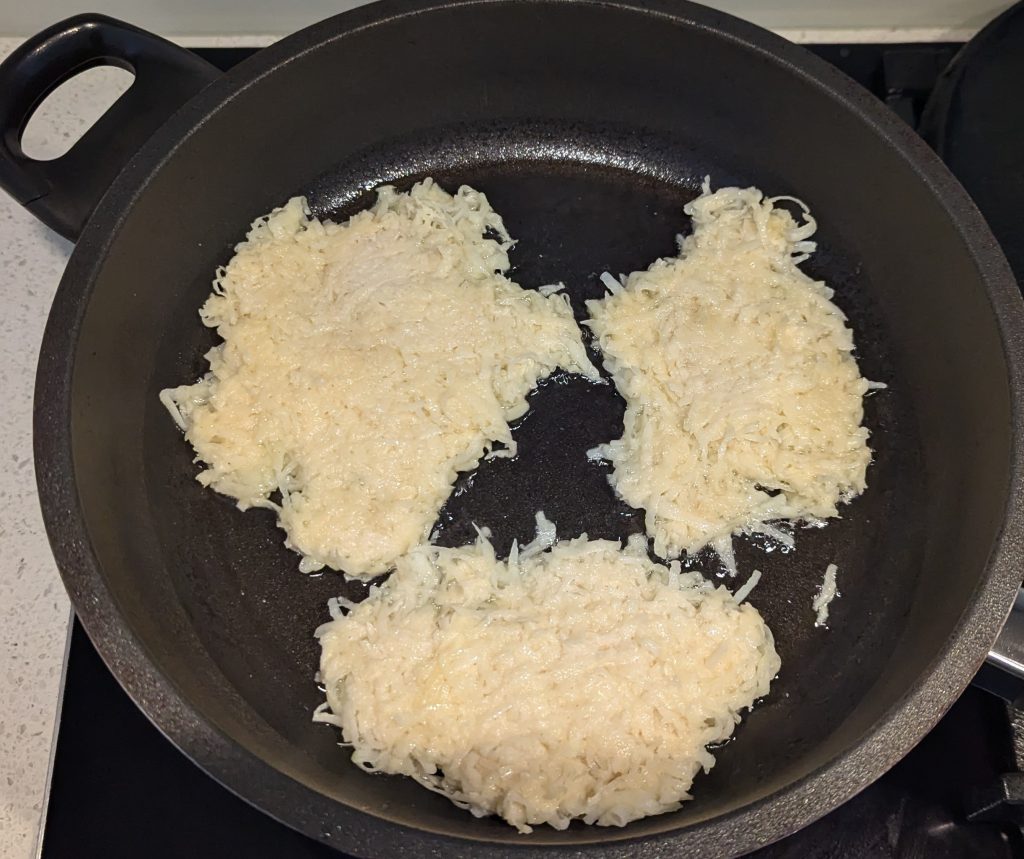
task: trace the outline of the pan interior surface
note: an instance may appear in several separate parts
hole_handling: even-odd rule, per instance
[[[411,828],[500,844],[574,845],[648,836],[707,825],[793,785],[853,749],[930,670],[980,583],[1005,510],[1011,443],[1009,390],[997,324],[971,251],[934,192],[880,133],[815,82],[735,39],[640,11],[595,5],[494,3],[391,18],[320,41],[235,93],[191,132],[152,176],[106,252],[80,328],[72,382],[71,439],[78,496],[103,583],[123,623],[176,692],[221,734],[322,797]],[[628,273],[676,251],[676,235],[689,229],[682,210],[707,174],[715,187],[736,183],[803,198],[819,221],[819,250],[803,268],[830,283],[855,335],[862,374],[890,386],[864,402],[874,455],[866,492],[824,529],[798,529],[795,553],[753,539],[737,539],[738,585],[755,566],[764,574],[751,599],[773,630],[783,666],[769,696],[748,716],[680,811],[609,831],[577,827],[522,836],[495,819],[477,819],[403,778],[368,775],[349,763],[333,729],[309,721],[322,696],[314,682],[318,651],[313,635],[331,596],[359,597],[366,589],[331,572],[304,577],[268,511],[243,512],[198,484],[191,452],[156,397],[161,388],[194,380],[206,370],[202,356],[217,340],[196,317],[216,267],[226,261],[252,219],[302,192],[317,214],[343,219],[373,201],[372,187],[431,176],[450,191],[465,182],[486,193],[516,240],[511,277],[527,288],[562,281],[580,319],[584,300],[602,295],[601,272]],[[473,523],[491,527],[499,552],[532,536],[533,514],[542,508],[563,535],[621,539],[642,530],[642,516],[613,497],[605,466],[587,462],[586,450],[621,433],[623,404],[612,387],[559,376],[542,385],[515,431],[521,454],[462,476],[438,523],[439,542],[457,546],[474,538]],[[906,748],[896,739],[893,753],[819,790],[820,814],[885,769]],[[814,628],[811,602],[828,563],[838,564],[840,593],[827,630]],[[311,807],[288,822],[329,839],[335,821]],[[712,577],[720,571],[712,556],[694,559]]]

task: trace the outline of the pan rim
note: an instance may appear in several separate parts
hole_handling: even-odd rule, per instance
[[[970,681],[1002,627],[1020,583],[1019,560],[1024,557],[1024,418],[1024,303],[997,242],[966,192],[925,143],[865,90],[823,60],[761,28],[715,10],[675,0],[385,0],[325,20],[263,49],[208,87],[177,112],[130,161],[94,212],[69,262],[47,321],[36,380],[34,439],[38,487],[47,532],[63,579],[84,627],[116,679],[162,733],[220,783],[277,820],[327,844],[361,855],[394,855],[409,848],[457,856],[506,855],[530,848],[568,854],[582,849],[607,856],[633,856],[641,840],[624,832],[595,832],[593,843],[558,844],[482,841],[411,827],[335,802],[252,754],[190,706],[171,681],[147,657],[145,644],[123,623],[91,548],[76,485],[71,439],[71,414],[75,351],[64,347],[76,343],[84,312],[106,257],[135,202],[178,147],[205,124],[207,117],[277,68],[348,35],[398,19],[462,7],[501,5],[604,7],[656,17],[730,41],[780,65],[838,101],[886,141],[927,188],[958,231],[985,285],[1001,337],[1011,400],[1011,465],[1003,526],[994,543],[983,576],[964,610],[952,637],[900,699],[849,749],[781,790],[718,817],[641,839],[679,849],[731,855],[784,838],[851,798],[898,761],[930,730]]]

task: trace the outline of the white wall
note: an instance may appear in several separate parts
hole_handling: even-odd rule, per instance
[[[168,36],[235,34],[287,34],[313,22],[361,4],[360,0],[182,0],[0,0],[0,35],[29,35],[60,19],[87,9],[106,13]],[[756,0],[709,0],[709,4],[773,29],[858,29],[918,28],[935,30],[931,38],[940,37],[944,29],[958,33],[976,30],[1010,4],[1007,0],[844,0],[776,0],[767,3]]]

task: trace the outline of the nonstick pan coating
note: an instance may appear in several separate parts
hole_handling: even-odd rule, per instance
[[[238,793],[299,830],[360,855],[517,853],[528,846],[634,855],[642,838],[656,852],[737,853],[774,840],[826,813],[895,763],[928,730],[972,676],[998,630],[1019,581],[1018,406],[1020,300],[988,231],[965,195],[918,140],[856,87],[803,52],[754,28],[688,4],[489,3],[383,4],[340,16],[262,52],[188,103],[129,165],[88,223],[58,295],[41,359],[37,411],[39,481],[49,532],[75,605],[104,658],[141,707],[185,752]],[[515,238],[513,278],[528,288],[563,280],[580,319],[587,299],[601,295],[600,272],[629,272],[676,251],[676,235],[689,229],[681,210],[707,174],[715,187],[736,182],[804,199],[819,221],[819,250],[804,269],[832,285],[854,331],[863,375],[890,386],[865,401],[874,454],[866,492],[825,529],[799,529],[795,553],[756,540],[737,540],[738,586],[755,566],[765,573],[752,598],[775,634],[783,666],[769,696],[743,723],[681,811],[614,829],[578,828],[521,836],[496,819],[476,819],[406,779],[365,774],[349,763],[333,729],[309,721],[322,696],[313,680],[318,651],[312,636],[330,596],[365,592],[333,572],[304,577],[267,511],[242,512],[196,483],[192,453],[156,398],[159,389],[196,379],[216,338],[196,318],[216,267],[226,261],[252,219],[300,192],[319,215],[344,218],[370,203],[374,186],[433,177],[450,191],[465,182],[485,192]],[[542,508],[563,535],[622,538],[642,530],[642,515],[615,500],[603,467],[586,461],[586,449],[620,434],[623,404],[612,387],[558,376],[542,385],[515,432],[521,455],[464,474],[438,522],[438,542],[457,546],[473,538],[472,522],[492,528],[499,551],[532,536],[534,512]],[[815,629],[810,604],[828,562],[838,564],[840,592],[828,629]],[[709,575],[721,574],[713,556],[695,559]]]

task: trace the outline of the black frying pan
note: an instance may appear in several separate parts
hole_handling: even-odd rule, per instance
[[[987,653],[1020,584],[1022,303],[1001,254],[969,198],[913,133],[850,81],[797,47],[727,16],[681,2],[384,2],[333,18],[266,49],[221,78],[201,61],[157,38],[97,15],[70,20],[31,40],[0,68],[1,182],[50,225],[78,241],[49,320],[38,375],[35,434],[39,485],[48,532],[75,608],[111,669],[154,722],[204,769],[251,802],[303,832],[358,855],[509,855],[540,847],[618,856],[652,853],[734,854],[770,842],[821,816],[874,779],[906,753],[959,694]],[[485,191],[517,239],[514,276],[526,286],[565,280],[577,312],[600,291],[599,273],[635,270],[674,250],[674,235],[687,227],[681,210],[707,172],[717,186],[734,181],[804,198],[820,221],[820,249],[806,269],[832,283],[855,332],[864,374],[891,386],[866,402],[876,453],[867,492],[826,529],[800,531],[794,555],[739,541],[739,566],[766,572],[753,599],[775,632],[784,667],[768,698],[745,722],[681,811],[614,829],[539,830],[524,838],[496,819],[477,820],[405,779],[367,775],[349,763],[332,729],[311,724],[317,649],[311,635],[331,595],[362,592],[333,573],[304,578],[266,511],[243,514],[195,482],[191,452],[156,399],[160,388],[196,378],[212,338],[195,317],[214,273],[253,218],[301,191],[319,214],[345,217],[371,201],[370,187],[432,176],[450,189],[465,181]],[[543,508],[566,536],[622,537],[641,529],[640,515],[619,503],[584,450],[620,432],[622,404],[612,391],[571,379],[543,386],[518,431],[520,458],[483,464],[441,516],[441,541],[463,543],[473,521],[492,527],[500,549],[531,535],[533,511]],[[20,156],[19,132],[45,94],[76,70],[107,61],[134,69],[137,83],[66,157],[42,165]],[[828,631],[813,628],[810,601],[828,562],[839,564],[841,593]],[[137,153],[141,141],[183,103]]]

